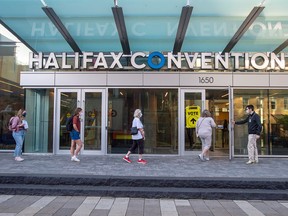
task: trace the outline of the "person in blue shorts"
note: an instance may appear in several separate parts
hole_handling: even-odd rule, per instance
[[[70,131],[71,143],[70,153],[71,155],[71,161],[77,162],[81,162],[80,161],[77,157],[83,145],[83,143],[80,138],[80,133],[81,129],[80,118],[83,114],[82,108],[77,107],[74,113],[72,123],[73,121],[73,128],[71,132]]]

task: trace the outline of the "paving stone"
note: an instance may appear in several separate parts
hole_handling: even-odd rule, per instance
[[[114,202],[108,215],[109,216],[125,216],[127,210],[129,199],[130,198],[116,198]]]
[[[207,216],[213,216],[213,215],[210,210],[206,205],[204,201],[205,200],[194,199],[196,200],[189,200],[192,207],[196,215]]]
[[[43,208],[37,213],[36,212],[35,216],[41,216],[47,214],[53,214],[57,212],[65,203],[69,201],[72,197],[68,196],[60,196],[58,197],[57,197],[51,202]]]
[[[104,210],[110,210],[115,200],[115,198],[112,198],[102,197],[97,204],[95,208],[95,209]]]
[[[55,214],[52,215],[55,216],[71,216],[76,210],[77,209],[69,208],[63,208],[59,209]]]
[[[108,216],[110,209],[109,210],[105,209],[94,209],[90,214],[90,216]]]
[[[235,202],[248,216],[265,216],[264,214],[254,207],[248,202],[246,201],[237,200],[233,202]]]
[[[204,200],[204,202],[206,205],[210,210],[214,216],[230,216],[229,212],[227,212],[227,210],[220,204],[218,200]]]
[[[144,216],[151,216],[151,215],[155,216],[159,216],[161,215],[160,206],[160,200],[158,199],[145,199],[144,206]]]
[[[1,203],[0,204],[0,212],[4,212],[9,213],[6,210],[16,205],[21,202],[23,202],[21,201],[27,197],[28,196],[19,195],[15,195],[17,196],[14,196],[7,200]]]
[[[85,216],[85,215],[89,216],[92,211],[95,207],[100,199],[100,197],[87,197],[83,202],[73,214],[72,216]]]
[[[35,202],[42,198],[38,196],[28,196],[26,197],[19,202],[15,203],[16,204],[12,206],[5,210],[6,213],[19,213],[25,209],[26,208],[33,204]]]
[[[45,196],[41,198],[35,202],[31,205],[27,207],[17,214],[19,216],[33,215],[37,213],[40,210],[47,205],[53,200],[57,197]]]
[[[288,209],[284,206],[278,202],[276,201],[263,201],[263,203],[267,205],[278,213],[282,216],[287,216],[288,214]]]
[[[263,203],[263,201],[250,201],[249,203],[265,215],[274,216],[282,216],[278,213],[272,208]],[[288,212],[288,209],[287,210]]]
[[[219,200],[219,202],[223,207],[224,208],[225,208],[227,212],[229,212],[230,215],[237,216],[247,216],[247,214],[240,208],[239,207],[236,203],[230,200]]]
[[[194,211],[190,205],[188,206],[176,206],[177,211],[179,216],[196,216],[195,212]]]

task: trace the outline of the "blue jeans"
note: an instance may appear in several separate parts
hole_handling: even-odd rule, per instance
[[[22,148],[24,140],[24,130],[19,130],[21,131],[14,132],[14,130],[12,135],[16,143],[14,154],[14,157],[20,157],[22,153]]]

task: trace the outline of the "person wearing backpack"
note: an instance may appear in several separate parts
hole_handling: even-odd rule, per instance
[[[24,134],[25,132],[24,125],[22,122],[21,117],[22,119],[23,110],[21,109],[19,109],[17,113],[13,118],[11,123],[12,135],[16,143],[14,154],[15,160],[16,161],[20,162],[24,160],[21,156],[22,154],[22,150],[24,139]]]
[[[71,161],[77,162],[81,162],[80,161],[77,157],[83,145],[83,144],[80,138],[81,125],[80,122],[80,117],[82,118],[83,113],[82,108],[77,107],[74,113],[72,123],[73,121],[73,128],[71,132],[70,131],[71,143],[70,153],[71,155]]]

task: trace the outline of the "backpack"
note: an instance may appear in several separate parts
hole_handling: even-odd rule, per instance
[[[15,116],[12,116],[9,121],[8,126],[8,130],[10,131],[12,131],[16,128],[12,128],[13,118],[14,120]]]
[[[66,130],[70,132],[71,130],[72,132],[73,126],[73,117],[75,116],[72,116],[68,118],[66,122]]]

